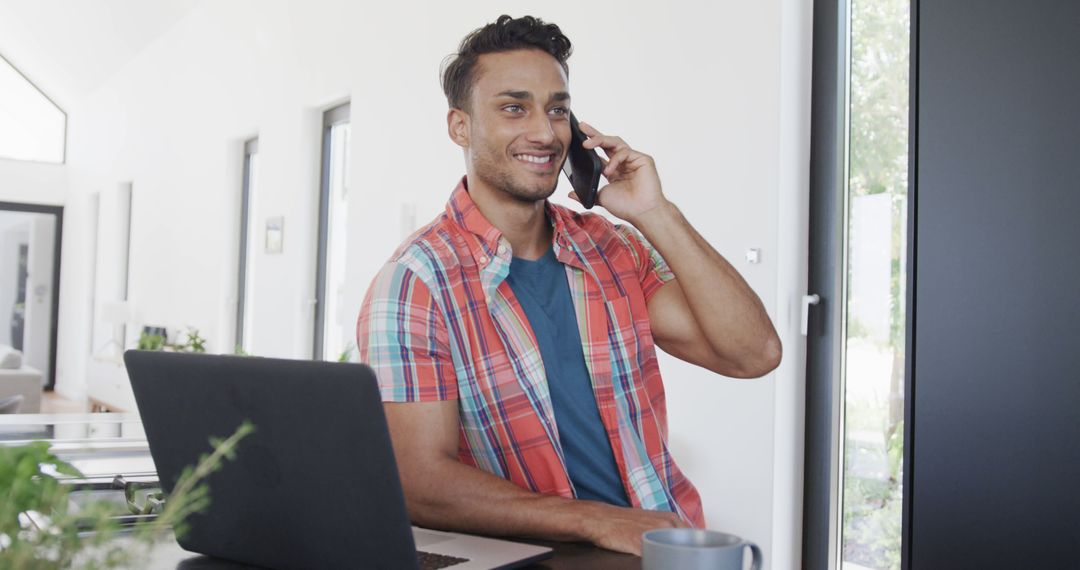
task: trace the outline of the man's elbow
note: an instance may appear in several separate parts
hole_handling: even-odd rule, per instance
[[[445,488],[445,484],[449,478],[446,473],[449,468],[448,462],[457,462],[456,458],[450,458],[440,455],[427,458],[421,465],[411,461],[398,467],[408,515],[413,522],[422,526],[434,527],[442,522],[451,506],[447,504],[448,495]]]
[[[782,361],[782,355],[783,351],[782,344],[779,338],[774,332],[766,343],[762,356],[763,368],[761,375],[766,374],[776,369]]]
[[[778,367],[782,359],[782,344],[775,332],[764,341],[759,349],[746,354],[735,371],[726,375],[733,377],[745,379],[758,378],[764,376]]]

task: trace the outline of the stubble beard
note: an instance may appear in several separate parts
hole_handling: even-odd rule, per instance
[[[515,200],[521,202],[533,203],[547,199],[557,190],[558,180],[557,176],[550,186],[539,180],[530,184],[526,183],[515,177],[512,164],[500,164],[494,157],[498,156],[498,152],[493,149],[485,149],[473,157],[473,166],[476,175],[495,189]],[[519,177],[530,176],[523,173]]]

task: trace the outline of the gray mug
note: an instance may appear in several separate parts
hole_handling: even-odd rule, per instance
[[[684,528],[647,530],[642,536],[642,570],[742,570],[745,551],[748,546],[752,554],[751,570],[760,570],[762,562],[762,553],[758,546],[737,536],[716,531]]]

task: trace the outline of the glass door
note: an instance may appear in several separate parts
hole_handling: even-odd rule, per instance
[[[841,567],[846,570],[899,569],[902,520],[905,315],[905,298],[907,247],[909,12],[909,0],[850,0],[848,171],[846,190],[846,222],[842,393],[841,548]]]
[[[833,0],[815,3],[811,175],[810,287],[804,306],[807,313],[807,410],[803,564],[808,569],[851,570],[900,568],[902,526],[904,378],[907,267],[908,109],[909,100],[910,0]]]

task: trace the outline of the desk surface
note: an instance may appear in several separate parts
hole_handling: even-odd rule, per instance
[[[529,570],[550,570],[587,568],[597,570],[636,570],[641,568],[641,559],[634,556],[601,549],[586,543],[570,543],[523,539],[517,541],[549,547],[554,550],[554,557],[545,561],[528,566]],[[200,555],[185,551],[173,540],[167,540],[155,547],[147,564],[146,568],[163,569],[191,570],[198,569],[231,570],[247,569],[253,567],[215,558]]]

